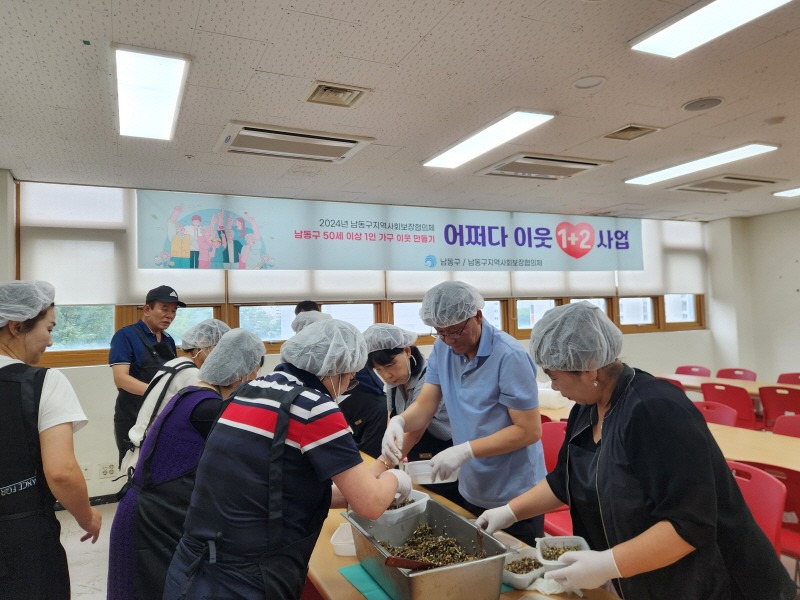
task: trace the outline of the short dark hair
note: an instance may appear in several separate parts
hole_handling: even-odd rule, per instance
[[[393,348],[374,351],[368,354],[367,363],[368,367],[374,369],[376,365],[381,366],[385,366],[391,364],[395,356],[403,352],[403,348]],[[410,374],[415,377],[422,369],[424,361],[420,351],[416,346],[411,345],[411,355],[415,360],[411,362]]]
[[[314,301],[308,300],[299,302],[295,307],[294,312],[295,316],[301,312],[316,311],[320,311],[320,307],[318,303]]]
[[[51,303],[50,305],[46,307],[35,316],[22,322],[19,329],[20,333],[26,333],[32,330],[39,321],[43,319],[46,315],[50,308],[54,308],[55,304]]]

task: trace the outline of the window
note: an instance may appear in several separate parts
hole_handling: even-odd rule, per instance
[[[525,299],[523,300],[516,300],[516,325],[518,330],[532,329],[534,323],[542,317],[547,311],[556,306],[556,301],[553,299],[545,299],[537,300]]]
[[[498,329],[503,330],[505,329],[503,325],[503,316],[502,305],[499,300],[487,300],[482,310],[483,317],[491,324]]]
[[[573,298],[568,301],[571,303],[586,301],[599,307],[604,312],[608,315],[609,314],[607,306],[607,302],[606,298]]]
[[[399,327],[423,335],[429,335],[431,331],[431,327],[425,324],[419,316],[419,311],[421,307],[421,302],[397,302],[393,304],[393,315],[394,313],[393,323]]]
[[[696,310],[694,294],[666,294],[664,297],[665,319],[666,323],[689,323],[697,321]]]
[[[375,323],[375,311],[374,304],[370,303],[358,304],[351,304],[324,304],[321,308],[322,312],[329,314],[334,318],[338,319],[351,323],[363,332],[366,328]]]
[[[649,325],[655,323],[654,310],[652,298],[648,297],[641,297],[637,298],[619,298],[619,325]]]
[[[109,349],[110,341],[115,331],[114,326],[114,305],[88,305],[82,306],[56,305],[56,326],[53,332],[53,345],[49,351],[64,351],[94,349]]]
[[[212,307],[186,307],[184,308],[178,308],[176,316],[169,328],[168,332],[174,339],[176,346],[180,346],[182,336],[186,331],[195,325],[203,321],[214,317],[214,312]]]
[[[239,306],[239,326],[259,336],[262,340],[270,342],[277,342],[285,340],[294,335],[291,324],[295,317],[294,310],[294,305],[272,305],[268,306]]]

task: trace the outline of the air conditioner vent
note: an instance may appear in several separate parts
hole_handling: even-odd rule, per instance
[[[361,101],[371,89],[338,84],[320,81],[316,81],[306,102],[316,103],[346,108],[351,108]]]
[[[642,125],[630,124],[622,128],[605,135],[603,137],[611,139],[626,141],[631,141],[660,130],[660,128]]]
[[[334,163],[344,161],[371,142],[374,138],[367,138],[323,132],[292,129],[269,125],[261,125],[232,121],[225,128],[214,150],[228,152]]]
[[[545,155],[533,155],[525,153],[518,153],[476,173],[478,175],[487,175],[552,180],[563,179],[608,163],[603,161],[576,158]]]
[[[738,175],[721,175],[706,179],[676,186],[668,189],[679,191],[700,192],[724,195],[724,194],[735,193],[778,183],[779,180]]]

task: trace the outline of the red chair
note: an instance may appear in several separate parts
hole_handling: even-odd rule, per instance
[[[548,422],[552,422],[552,420],[549,416],[542,414],[540,415],[541,423],[543,424]]]
[[[761,429],[763,423],[757,419],[753,401],[745,388],[730,385],[715,383],[705,383],[700,385],[704,400],[723,404],[736,410],[737,414],[737,418],[735,426],[750,429]]]
[[[782,435],[797,437],[800,437],[800,414],[796,415],[783,415],[776,418],[774,426],[772,430],[773,434]]]
[[[759,394],[764,413],[764,425],[767,430],[772,430],[775,420],[780,416],[787,414],[795,415],[800,414],[800,389],[786,388],[778,386],[765,386],[759,388]]]
[[[707,423],[712,423],[730,426],[735,426],[737,419],[737,411],[729,406],[718,402],[710,401],[699,401],[693,403],[703,415]]]
[[[708,377],[711,376],[711,370],[705,367],[693,365],[684,365],[676,368],[675,373],[678,374],[682,374],[700,376]]]
[[[662,379],[671,383],[676,386],[683,391],[685,391],[685,389],[682,383],[678,380],[665,377],[660,377],[660,379]]]
[[[542,442],[546,471],[551,472],[557,464],[558,455],[565,440],[567,423],[563,421],[542,423]],[[572,535],[572,523],[568,507],[565,505],[554,511],[545,514],[545,521],[544,528],[546,533],[550,535]]]
[[[780,383],[789,384],[800,385],[800,372],[792,372],[788,373],[783,373],[778,376],[777,382]]]
[[[781,548],[780,540],[783,514],[786,501],[787,491],[786,486],[775,477],[761,469],[748,464],[731,461],[727,461],[747,505],[756,521],[773,545],[778,555]]]
[[[796,561],[794,579],[796,586],[800,589],[800,531],[789,529],[784,527],[781,532],[781,554],[791,557]]]
[[[752,381],[756,381],[757,377],[756,372],[747,369],[737,368],[728,368],[724,369],[721,369],[717,371],[716,377],[721,378],[745,380]]]

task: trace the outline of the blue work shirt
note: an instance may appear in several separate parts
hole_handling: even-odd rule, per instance
[[[425,382],[440,386],[450,420],[454,445],[488,436],[513,424],[508,409],[527,410],[538,408],[538,390],[536,382],[536,367],[528,354],[513,337],[495,328],[484,319],[477,354],[471,361],[455,352],[441,340],[436,340],[429,362]],[[461,468],[459,476],[459,491],[466,500],[482,508],[493,508],[503,505],[532,487],[546,476],[542,444],[538,442],[506,454],[468,460]]]
[[[129,374],[133,377],[140,380],[139,373],[146,351],[145,347],[133,328],[138,328],[150,343],[154,343],[158,341],[155,335],[143,321],[139,320],[135,324],[123,327],[116,332],[111,340],[109,354],[109,365],[130,364]],[[161,341],[171,347],[173,354],[177,353],[174,339],[165,331],[161,332]]]

